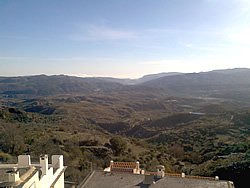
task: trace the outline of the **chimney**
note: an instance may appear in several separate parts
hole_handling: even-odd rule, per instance
[[[31,164],[30,155],[19,155],[18,158],[18,166],[30,166]]]
[[[55,168],[62,168],[63,166],[63,155],[53,155],[52,158],[52,167]]]
[[[19,176],[19,170],[18,172],[17,167],[13,167],[13,169],[7,172],[9,175],[9,182],[15,182],[19,180],[20,179]]]
[[[136,169],[139,170],[140,169],[139,165],[139,161],[137,161],[136,164]]]
[[[143,184],[149,185],[154,184],[155,184],[155,182],[154,175],[152,174],[148,175],[145,175],[144,177]]]
[[[163,178],[165,174],[165,167],[163,165],[159,165],[155,168],[157,168],[157,178]]]
[[[40,155],[40,163],[42,174],[42,176],[47,174],[48,172],[48,155],[44,154],[42,155]]]
[[[142,169],[141,172],[141,174],[145,175],[143,174],[145,174],[145,170]]]
[[[112,159],[110,162],[110,171],[112,169],[113,165],[113,164],[114,163]]]

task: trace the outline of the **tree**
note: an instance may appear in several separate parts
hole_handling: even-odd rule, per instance
[[[174,157],[179,158],[183,156],[184,154],[184,147],[177,145],[175,145],[170,148],[169,149],[170,152]]]
[[[18,127],[16,124],[7,123],[3,123],[4,130],[3,133],[3,141],[2,150],[10,154],[19,154],[23,152],[24,146],[24,137],[22,132]]]
[[[123,153],[127,148],[127,142],[120,137],[117,136],[110,139],[110,141],[112,150],[114,151],[116,155],[119,155]]]

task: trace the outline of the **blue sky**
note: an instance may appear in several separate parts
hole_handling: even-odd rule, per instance
[[[11,76],[45,74],[51,75],[58,74],[63,74],[85,76],[107,76],[127,78],[137,78],[147,74],[163,72],[197,72],[228,68],[243,67],[250,68],[250,0],[244,0],[21,0],[0,0],[0,76]]]

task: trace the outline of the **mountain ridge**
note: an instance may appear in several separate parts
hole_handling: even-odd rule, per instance
[[[97,77],[95,78],[100,78],[100,79],[108,81],[115,82],[125,85],[135,85],[139,84],[152,80],[166,76],[180,75],[185,73],[175,72],[161,72],[163,73],[151,74],[145,75],[142,77],[137,79],[123,78],[125,79],[120,78],[104,77]]]
[[[244,69],[233,69],[219,70],[197,73],[180,73],[176,72],[168,73],[163,73],[146,75],[141,78],[136,80],[128,79],[104,78],[98,77],[89,78],[75,77],[63,75],[52,75],[54,76],[41,75],[17,77],[0,77],[0,95],[9,97],[14,96],[24,97],[47,96],[65,94],[83,94],[107,92],[143,92],[145,93],[150,92],[168,95],[178,95],[199,96],[210,95],[208,96],[217,95],[222,95],[222,93],[231,90],[236,91],[243,88],[247,93],[250,92],[250,69]]]
[[[64,154],[65,163],[69,168],[65,173],[69,181],[76,181],[76,175],[82,177],[87,167],[84,161],[91,162],[95,168],[103,168],[109,165],[110,160],[123,161],[140,161],[140,166],[148,171],[153,171],[158,163],[167,167],[165,172],[172,173],[184,173],[188,175],[218,176],[222,179],[234,180],[236,186],[240,184],[245,185],[248,180],[245,174],[249,174],[249,143],[248,134],[250,119],[250,97],[249,70],[242,69],[210,72],[165,76],[140,84],[126,85],[96,78],[81,78],[62,75],[48,76],[44,75],[21,77],[0,77],[0,136],[0,160],[19,154],[28,153],[38,157],[41,153],[55,154]],[[117,155],[117,151],[112,147],[111,139],[118,136],[119,140],[123,140],[128,146],[121,155]]]
[[[220,73],[211,71],[211,72],[194,73],[190,73],[181,75],[176,75],[167,77],[163,77],[156,79],[140,84],[141,85],[150,87],[151,86],[156,86],[160,88],[166,89],[166,88],[172,91],[183,95],[194,96],[207,96],[216,95],[228,92],[244,90],[248,93],[250,92],[250,69],[245,69],[241,71],[233,71],[230,73],[225,74],[221,72]]]

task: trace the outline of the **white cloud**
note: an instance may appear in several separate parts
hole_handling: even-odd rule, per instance
[[[193,46],[193,44],[185,42],[179,42],[179,46],[180,45],[187,48],[192,48]]]
[[[103,26],[91,25],[85,25],[83,26],[79,26],[81,31],[80,34],[75,34],[70,37],[71,39],[80,41],[97,40],[117,40],[130,39],[134,39],[140,37],[138,33],[133,31],[122,30],[104,27]]]
[[[104,61],[114,61],[118,60],[114,58],[96,57],[70,57],[66,58],[62,57],[41,58],[37,57],[14,57],[2,56],[1,58],[0,56],[0,60],[13,61],[41,61],[48,62],[46,61],[53,62],[61,62],[59,61],[66,62],[70,62],[89,61],[103,62]]]
[[[133,76],[129,75],[131,74],[115,74],[111,75],[103,74],[84,74],[78,73],[80,74],[65,74],[63,75],[72,76],[85,78],[89,77],[87,78],[100,77],[106,77],[121,78],[138,78],[137,74],[136,76],[131,75]]]
[[[184,44],[185,47],[190,48],[194,46],[191,44]]]
[[[2,56],[4,57],[0,57],[0,60],[30,60],[33,58],[27,57],[14,57]]]
[[[85,78],[86,77],[101,77],[96,75],[80,74],[66,74],[64,75],[70,76],[81,77]]]
[[[0,38],[6,38],[19,39],[27,39],[27,37],[20,36],[6,35],[0,35]]]
[[[146,65],[164,65],[176,63],[180,62],[180,60],[174,59],[165,59],[167,60],[162,60],[148,61],[137,62],[137,64]]]

